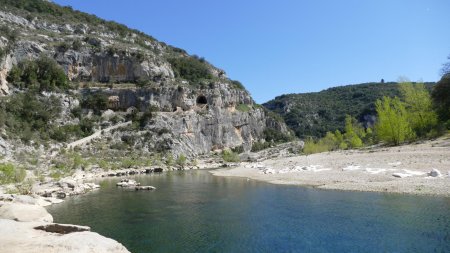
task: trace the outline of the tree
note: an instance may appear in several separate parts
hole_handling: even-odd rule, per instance
[[[418,136],[424,136],[437,126],[437,115],[433,108],[432,102],[430,94],[426,89],[423,83],[417,83],[403,82],[399,84],[401,94],[404,101],[408,116],[408,119],[412,128]]]
[[[450,73],[449,73],[445,75],[444,75],[434,88],[433,87],[432,94],[433,104],[438,114],[439,118],[442,122],[447,122],[447,127],[450,128]]]
[[[378,116],[378,120],[375,126],[376,133],[379,139],[395,145],[398,145],[406,140],[413,138],[414,134],[410,126],[408,119],[408,115],[406,111],[405,107],[398,97],[392,98],[384,96],[382,100],[376,100],[376,109]]]
[[[40,91],[52,91],[56,89],[63,89],[63,90],[68,88],[68,79],[63,69],[58,65],[54,59],[44,56],[42,56],[37,59],[33,60],[28,60],[20,63],[12,68],[8,75],[7,80],[15,85],[20,88],[27,88],[36,89]]]
[[[443,68],[442,66],[441,72],[443,77],[449,74],[450,74],[450,54],[447,58],[449,61],[447,63],[443,64]]]
[[[361,138],[365,137],[365,131],[363,127],[361,126],[357,120],[349,115],[346,115],[345,122],[345,132],[344,137],[347,143],[348,147],[352,148],[356,148],[364,146],[363,145]]]

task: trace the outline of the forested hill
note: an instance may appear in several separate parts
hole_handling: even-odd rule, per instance
[[[280,114],[288,125],[293,129],[298,137],[303,138],[311,136],[316,137],[323,137],[327,131],[343,130],[346,113],[355,117],[361,122],[367,126],[373,123],[376,118],[375,108],[374,104],[376,100],[385,96],[399,96],[398,83],[390,82],[392,83],[367,83],[343,86],[330,88],[319,92],[296,94],[288,94],[279,96],[263,105],[270,110]],[[425,83],[428,88],[432,87],[435,83]]]

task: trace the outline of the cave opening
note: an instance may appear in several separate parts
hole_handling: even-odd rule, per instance
[[[196,101],[197,105],[205,105],[207,104],[207,100],[205,96],[203,95],[199,95],[201,96],[198,96]]]

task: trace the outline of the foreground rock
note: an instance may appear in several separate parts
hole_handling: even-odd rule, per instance
[[[36,222],[17,222],[12,220],[0,219],[0,245],[2,253],[33,253],[40,252],[53,253],[70,252],[85,253],[83,252],[125,253],[129,252],[123,245],[111,239],[102,236],[97,233],[85,231],[83,232],[76,232],[78,226],[72,225],[65,225],[74,228],[75,231],[66,233],[58,233],[57,231],[49,232],[41,229],[52,225],[52,224]],[[82,231],[84,229],[78,229]]]
[[[3,195],[2,199],[6,201],[0,201],[0,252],[5,253],[14,253],[18,252],[25,253],[45,252],[47,253],[74,252],[85,253],[92,252],[125,253],[129,252],[123,245],[113,240],[90,231],[90,227],[65,224],[60,224],[52,223],[53,217],[42,207],[35,204],[14,203],[15,200],[26,200],[26,202],[33,202],[28,198]]]
[[[45,208],[37,205],[33,205],[17,203],[3,203],[0,207],[0,218],[5,219],[9,219],[17,221],[30,222],[30,221],[49,222],[53,222],[53,217],[47,212]]]

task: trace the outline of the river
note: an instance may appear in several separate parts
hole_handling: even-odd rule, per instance
[[[120,242],[132,252],[350,252],[450,252],[450,198],[376,193],[329,191],[297,186],[275,185],[239,178],[215,177],[206,170],[174,172],[132,177],[143,185],[152,185],[157,187],[157,191],[132,191],[115,187],[120,178],[105,179],[101,181],[102,189],[80,196],[68,198],[65,202],[47,208],[57,222],[91,226],[93,231],[114,239]]]

